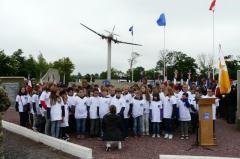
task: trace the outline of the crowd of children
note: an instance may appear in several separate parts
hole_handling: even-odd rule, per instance
[[[104,116],[109,113],[109,109],[112,104],[116,107],[116,114],[120,116],[122,120],[123,130],[122,134],[125,139],[130,135],[136,137],[147,136],[151,135],[153,138],[162,136],[166,139],[173,139],[173,135],[179,130],[181,139],[189,139],[189,132],[195,133],[197,129],[198,119],[198,100],[201,98],[213,98],[215,90],[211,88],[207,88],[207,94],[202,94],[200,88],[196,86],[189,87],[187,84],[177,86],[165,83],[154,86],[143,84],[130,86],[126,85],[121,88],[116,88],[112,85],[98,87],[97,85],[91,86],[85,82],[82,86],[65,88],[59,86],[53,83],[48,83],[41,85],[37,85],[33,88],[32,92],[28,92],[25,87],[21,88],[16,98],[16,109],[19,113],[21,126],[27,127],[31,126],[34,131],[38,131],[57,138],[61,138],[65,140],[69,139],[69,133],[76,134],[77,139],[82,139],[86,137],[102,137],[103,133],[102,124]],[[216,102],[212,105],[213,112],[212,116],[214,121],[216,118],[216,109],[220,103],[216,97]]]

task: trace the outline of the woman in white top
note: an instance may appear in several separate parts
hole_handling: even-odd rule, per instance
[[[28,117],[29,106],[28,102],[28,98],[27,93],[25,87],[22,87],[19,91],[18,95],[16,97],[16,106],[15,104],[16,111],[20,112],[19,113],[20,119],[20,125],[26,127],[29,122]]]

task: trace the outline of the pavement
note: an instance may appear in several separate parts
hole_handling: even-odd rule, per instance
[[[240,132],[236,130],[236,125],[231,125],[220,119],[216,120],[216,138],[217,136],[216,144],[218,145],[209,147],[194,146],[195,140],[195,135],[191,135],[189,140],[180,140],[178,132],[177,132],[172,140],[166,140],[162,138],[152,138],[149,136],[145,136],[140,138],[136,138],[130,137],[125,141],[123,143],[123,149],[121,150],[114,149],[110,152],[105,152],[105,146],[104,142],[96,138],[89,138],[78,140],[74,134],[70,134],[70,141],[77,144],[91,148],[92,148],[93,152],[93,157],[96,159],[159,159],[159,154],[176,155],[185,155],[208,156],[231,157],[240,157]],[[14,109],[10,109],[4,113],[3,119],[14,123],[18,124],[19,116]],[[51,148],[48,148],[43,151],[51,151]],[[9,141],[5,141],[7,145]],[[40,146],[44,146],[41,143]],[[20,142],[25,142],[25,140]],[[6,149],[8,151],[10,150]]]

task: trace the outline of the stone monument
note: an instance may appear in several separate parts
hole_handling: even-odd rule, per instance
[[[15,105],[16,97],[21,86],[24,86],[24,77],[8,76],[4,77],[0,77],[0,85],[7,93],[11,103],[11,106],[14,106]]]

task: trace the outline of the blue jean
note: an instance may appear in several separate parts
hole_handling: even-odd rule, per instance
[[[81,118],[83,119],[76,119],[76,130],[78,135],[80,135],[81,133],[81,135],[85,133],[86,127],[86,118]]]
[[[153,134],[160,134],[160,123],[158,122],[154,122],[152,123],[153,125]]]
[[[60,131],[60,127],[61,121],[59,120],[55,121],[51,121],[51,136],[58,138],[59,138]]]
[[[133,129],[134,135],[142,135],[143,127],[142,129],[143,123],[142,124],[143,120],[143,117],[142,116],[138,116],[138,117],[133,118],[134,122],[133,125]]]

